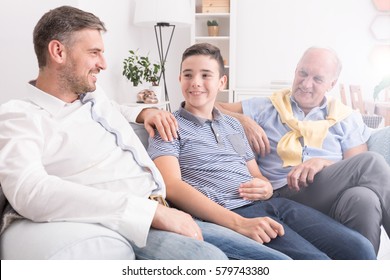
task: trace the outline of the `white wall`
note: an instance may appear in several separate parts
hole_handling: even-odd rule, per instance
[[[0,53],[0,103],[8,100],[12,98],[20,98],[24,84],[37,76],[37,63],[32,42],[32,32],[35,24],[43,13],[52,7],[59,5],[62,1],[41,1],[39,5],[34,1],[12,0],[2,0],[0,11],[0,32],[1,36]],[[73,5],[78,1],[67,1],[69,4]]]
[[[255,88],[268,84],[273,80],[288,80],[292,81],[296,64],[305,49],[313,45],[327,46],[331,47],[337,51],[343,63],[343,71],[338,81],[347,84],[359,84],[363,86],[363,91],[367,98],[372,98],[372,89],[380,80],[385,73],[380,73],[370,64],[369,55],[374,45],[384,43],[375,40],[370,31],[370,26],[377,12],[370,0],[260,0],[238,0],[237,23],[236,86],[238,88]],[[338,94],[338,87],[332,92]]]
[[[105,54],[108,66],[107,70],[100,73],[98,77],[98,82],[110,97],[119,102],[135,101],[135,96],[130,83],[122,75],[123,60],[128,54],[128,49],[139,49],[143,53],[150,53],[152,60],[158,61],[158,54],[153,27],[147,28],[137,28],[133,24],[135,0],[117,0],[113,1],[99,0],[92,1],[88,0],[44,0],[36,1],[14,0],[2,0],[0,11],[0,32],[1,36],[0,53],[1,68],[0,73],[0,103],[15,98],[22,98],[21,93],[26,82],[37,77],[38,69],[32,41],[32,32],[36,23],[43,14],[52,8],[63,5],[71,5],[95,14],[105,23],[108,30],[103,36],[105,44]],[[172,109],[177,108],[182,98],[178,81],[179,65],[181,58],[181,54],[190,43],[190,32],[189,28],[176,29],[168,56],[166,66],[169,92],[172,102]]]
[[[295,66],[303,51],[311,45],[327,45],[333,47],[339,54],[344,64],[344,68],[339,81],[348,84],[354,83],[363,85],[363,91],[370,99],[372,90],[381,77],[370,64],[369,55],[372,47],[380,42],[374,40],[369,28],[377,12],[370,0],[237,0],[237,36],[236,87],[245,88],[261,87],[273,80],[292,80]],[[27,81],[36,78],[38,70],[32,42],[32,31],[40,16],[50,9],[65,4],[72,5],[94,13],[105,23],[108,31],[104,36],[108,69],[99,75],[98,80],[109,96],[120,102],[136,100],[130,84],[122,75],[122,63],[129,49],[139,49],[143,52],[149,52],[153,60],[158,58],[153,28],[140,28],[133,26],[134,0],[118,0],[114,1],[98,0],[44,0],[36,1],[14,0],[2,0],[0,12],[0,32],[1,36],[0,53],[0,104],[12,98],[20,98],[21,89]],[[168,88],[173,109],[177,108],[182,98],[178,82],[179,66],[182,52],[190,43],[190,28],[176,29],[166,66],[167,72]]]

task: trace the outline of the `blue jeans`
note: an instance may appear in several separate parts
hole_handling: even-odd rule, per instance
[[[287,260],[291,258],[281,252],[265,246],[247,237],[227,228],[211,223],[199,221],[197,222],[201,229],[205,241],[214,245],[222,250],[227,255],[229,259],[240,260]]]
[[[346,227],[318,211],[288,199],[279,197],[274,197],[269,200],[256,202],[250,205],[232,210],[244,217],[251,218],[265,216],[271,217],[283,225],[285,230],[285,235],[277,238],[266,244],[269,247],[284,253],[294,259],[343,259],[347,260],[364,259],[376,259],[376,255],[373,246],[367,239],[357,232]]]
[[[196,259],[228,259],[251,260],[277,260],[290,259],[289,257],[273,249],[267,247],[230,229],[211,223],[196,220],[202,231],[205,242],[197,240],[178,234],[161,230],[151,229],[147,240],[147,244],[144,248],[139,248],[133,244],[132,245],[137,259],[155,259],[170,260],[179,259],[183,260]]]

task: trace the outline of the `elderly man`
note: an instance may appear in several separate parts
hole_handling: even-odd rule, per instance
[[[377,253],[379,249],[381,224],[390,234],[390,169],[381,155],[367,151],[366,143],[371,133],[358,114],[334,99],[327,97],[326,93],[335,86],[341,69],[341,62],[333,50],[325,48],[312,47],[305,52],[297,65],[292,89],[274,93],[271,97],[255,98],[232,104],[219,104],[223,111],[237,117],[244,126],[250,142],[254,150],[261,155],[257,159],[261,171],[272,183],[275,195],[289,198],[317,209],[366,236],[372,243]]]

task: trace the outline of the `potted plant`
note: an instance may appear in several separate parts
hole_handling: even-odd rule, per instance
[[[123,70],[122,75],[126,77],[129,81],[131,81],[134,87],[136,87],[142,84],[143,78],[143,67],[141,63],[141,59],[139,55],[134,51],[133,50],[129,50],[130,55],[126,58],[124,59],[123,64]]]
[[[379,97],[380,92],[381,92],[385,89],[390,89],[390,75],[388,76],[384,76],[380,82],[375,86],[373,94],[374,101],[376,101]]]
[[[129,50],[129,56],[123,60],[123,70],[122,75],[126,77],[133,85],[136,88],[135,91],[137,94],[146,88],[140,86],[143,82],[147,82],[151,84],[151,86],[159,86],[161,65],[157,63],[151,63],[148,56],[143,56],[138,54],[138,49],[137,51]],[[157,91],[155,88],[151,90]],[[158,94],[158,92],[155,93]]]
[[[218,36],[219,30],[219,26],[217,21],[215,20],[208,20],[207,23],[208,28],[208,32],[209,36]]]
[[[144,71],[143,76],[145,81],[151,83],[151,85],[149,88],[155,95],[159,101],[163,101],[162,90],[160,86],[159,86],[161,75],[161,65],[156,63],[151,64],[149,61],[144,61]]]
[[[152,86],[158,86],[160,81],[160,76],[161,78],[160,71],[161,67],[160,64],[155,63],[151,64],[147,58],[148,57],[142,57],[145,59],[141,62],[144,68],[143,76],[146,83],[147,82],[148,82],[152,84]]]

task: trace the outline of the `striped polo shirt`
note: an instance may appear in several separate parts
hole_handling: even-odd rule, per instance
[[[228,209],[234,209],[252,203],[251,201],[242,199],[239,195],[238,189],[240,184],[253,179],[245,163],[255,157],[250,147],[241,124],[234,118],[221,113],[218,109],[214,108],[213,113],[213,120],[209,120],[198,117],[192,114],[183,108],[184,104],[182,102],[182,107],[174,113],[179,125],[178,138],[170,142],[165,142],[157,132],[155,138],[150,138],[148,152],[152,159],[165,155],[174,156],[178,158],[181,170],[182,180],[186,182],[215,202]]]

